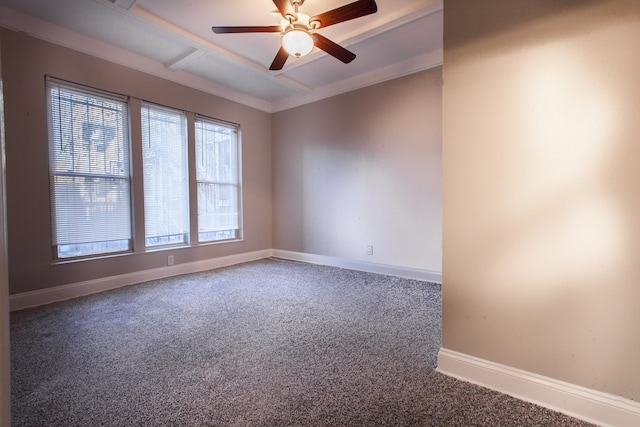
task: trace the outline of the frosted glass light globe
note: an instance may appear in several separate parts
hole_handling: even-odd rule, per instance
[[[314,45],[314,41],[309,33],[300,29],[291,29],[283,36],[282,45],[289,54],[296,57],[301,57],[309,54],[312,50]]]

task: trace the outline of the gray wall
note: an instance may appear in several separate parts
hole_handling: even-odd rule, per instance
[[[275,114],[273,118],[274,248],[441,272],[441,137],[442,69],[438,67],[432,69]],[[374,245],[374,256],[366,256],[366,245]]]
[[[90,56],[7,30],[2,28],[2,72],[5,88],[8,226],[8,241],[10,294],[18,293],[165,266],[168,253],[174,255],[176,264],[272,248],[271,161],[271,115],[266,113]],[[164,251],[116,256],[97,260],[56,264],[52,263],[46,114],[44,80],[45,75],[132,96],[132,106],[141,99],[241,124],[243,151],[243,165],[244,241]],[[134,182],[134,193],[141,194],[142,184],[140,178]],[[132,123],[132,132],[136,132],[136,123]]]
[[[447,0],[444,10],[443,177],[443,347],[582,386],[636,400],[640,400],[640,262],[640,186],[640,127],[638,117],[640,109],[640,2],[621,0],[600,1],[514,0]]]
[[[142,99],[238,123],[242,126],[243,156],[244,242],[172,249],[176,264],[272,248],[311,253],[441,272],[441,67],[274,114],[269,114],[71,50],[7,30],[1,30],[7,107],[7,178],[10,278],[10,293],[18,293],[165,266],[168,252],[141,252],[96,260],[55,264],[52,259],[50,237],[47,137],[44,79],[47,75],[132,96],[133,108]],[[141,182],[135,178],[139,171],[134,171],[134,192],[141,194]],[[366,256],[365,245],[374,245],[374,256]],[[136,123],[132,123],[132,133],[137,132]]]

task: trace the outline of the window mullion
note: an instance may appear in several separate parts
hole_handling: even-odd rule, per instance
[[[198,243],[198,207],[197,203],[198,197],[196,170],[197,164],[196,151],[196,136],[195,125],[196,115],[193,113],[187,113],[188,143],[188,147],[189,197],[189,215],[191,243],[195,245]]]

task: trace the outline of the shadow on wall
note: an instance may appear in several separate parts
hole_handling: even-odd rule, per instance
[[[638,119],[640,56],[637,47],[639,12],[638,2],[490,0],[471,7],[472,1],[460,1],[470,5],[467,10],[456,1],[451,24],[469,31],[445,33],[445,107],[445,160],[445,225],[445,264],[443,317],[445,347],[593,389],[638,399],[640,344],[635,327],[640,321],[637,255],[640,232],[637,216],[640,211],[639,174],[632,161],[640,156]],[[497,15],[484,20],[480,11]]]

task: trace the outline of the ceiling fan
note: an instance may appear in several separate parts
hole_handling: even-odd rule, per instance
[[[371,14],[377,12],[377,6],[374,0],[360,0],[312,17],[298,11],[305,0],[273,0],[273,1],[282,17],[281,26],[213,26],[212,31],[217,34],[234,33],[251,33],[268,32],[279,33],[282,37],[282,44],[269,69],[274,70],[281,70],[289,56],[300,57],[308,54],[315,46],[345,63],[350,63],[357,56],[353,53],[316,32],[318,29]]]

